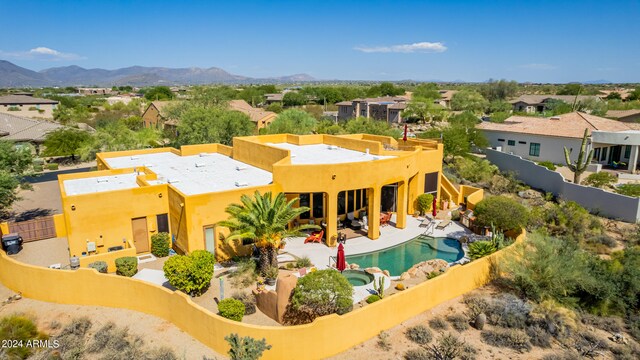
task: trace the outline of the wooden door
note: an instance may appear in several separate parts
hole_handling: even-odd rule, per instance
[[[148,235],[147,220],[145,216],[141,218],[132,219],[133,241],[136,248],[137,253],[149,252],[149,242]]]

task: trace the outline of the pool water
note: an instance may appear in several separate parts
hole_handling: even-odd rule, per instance
[[[423,236],[418,237],[393,247],[370,253],[348,256],[347,255],[346,260],[349,264],[354,263],[358,264],[362,268],[373,267],[377,267],[383,270],[388,270],[392,276],[398,276],[409,269],[414,265],[427,260],[436,259],[441,259],[449,262],[453,262],[459,260],[464,257],[464,253],[459,242],[457,240],[449,238],[434,238]]]
[[[342,273],[353,286],[362,286],[366,285],[370,283],[374,280],[374,276],[363,271],[353,270],[346,270],[342,272]]]

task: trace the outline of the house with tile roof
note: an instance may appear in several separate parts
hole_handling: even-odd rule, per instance
[[[164,129],[167,121],[170,119],[167,113],[167,106],[172,102],[168,101],[152,101],[142,115],[143,123],[143,127],[151,128]]]
[[[9,113],[15,115],[25,117],[36,118],[53,119],[53,111],[58,105],[58,101],[34,97],[25,93],[20,94],[12,94],[4,96],[0,96],[0,113]]]
[[[640,129],[630,126],[626,123],[580,112],[574,112],[546,118],[523,116],[512,116],[501,123],[483,122],[476,127],[483,131],[492,148],[499,149],[504,152],[514,154],[533,161],[548,161],[558,164],[565,164],[564,147],[569,148],[571,161],[576,161],[579,153],[585,128],[589,136],[587,150],[594,149],[593,163],[605,166],[612,165],[619,169],[624,169],[634,172],[637,165],[640,142]],[[620,162],[625,165],[619,166]]]
[[[640,122],[640,109],[631,109],[627,110],[608,110],[605,116],[608,118],[611,118],[619,121],[633,123]]]
[[[6,113],[0,113],[0,140],[5,140],[17,143],[22,143],[27,142],[36,146],[36,151],[38,151],[39,146],[43,143],[48,133],[63,127],[62,125],[56,123],[40,120],[28,118]]]
[[[256,128],[255,127],[256,132],[261,129],[269,125],[277,116],[276,112],[267,111],[260,108],[254,108],[248,103],[244,100],[230,100],[228,106],[230,110],[239,111],[249,116],[250,120],[255,124]]]
[[[569,104],[573,104],[575,102],[581,102],[589,100],[601,101],[601,98],[597,96],[583,95],[523,95],[509,102],[513,105],[513,112],[537,113],[541,113],[549,109],[548,104],[554,100],[562,101]]]
[[[361,117],[371,118],[385,121],[389,123],[403,123],[401,112],[407,107],[407,97],[403,96],[386,96],[384,97],[357,99],[335,103],[338,107],[338,120],[347,120],[352,118]]]

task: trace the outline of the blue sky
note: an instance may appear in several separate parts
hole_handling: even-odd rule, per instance
[[[87,68],[99,67],[111,69],[135,65],[177,67],[219,67],[236,74],[259,77],[306,73],[320,79],[485,81],[490,78],[503,78],[521,81],[556,82],[607,80],[619,82],[640,82],[640,1],[402,1],[281,1],[135,1],[30,1],[0,0],[0,11],[3,15],[3,29],[0,33],[0,58],[34,70],[74,64]]]

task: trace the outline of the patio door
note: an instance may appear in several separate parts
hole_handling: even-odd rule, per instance
[[[215,227],[213,226],[205,226],[204,229],[205,251],[206,250],[215,255]]]

